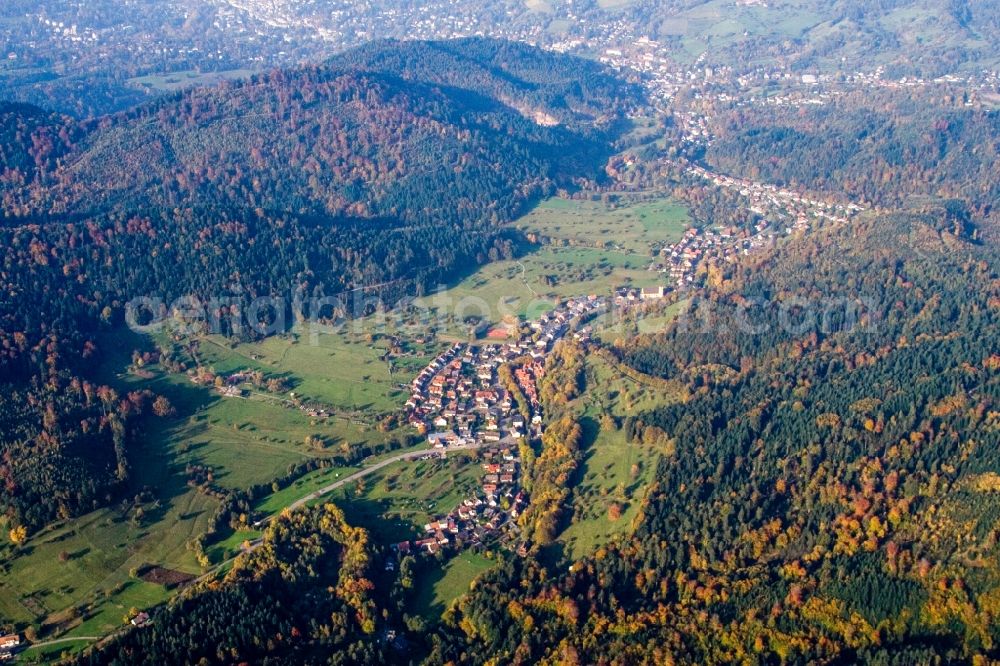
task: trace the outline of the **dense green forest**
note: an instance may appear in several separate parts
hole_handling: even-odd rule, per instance
[[[526,47],[476,38],[450,45],[379,43],[321,66],[269,72],[248,80],[178,94],[117,115],[81,123],[19,104],[0,108],[5,121],[0,139],[0,193],[4,198],[0,243],[5,249],[0,267],[0,375],[6,388],[0,439],[9,469],[49,460],[0,490],[0,498],[13,526],[34,528],[57,516],[73,515],[104,500],[126,476],[128,431],[115,428],[111,407],[83,391],[63,392],[64,385],[87,385],[90,369],[100,357],[102,332],[123,322],[130,299],[149,298],[144,317],[162,315],[179,296],[208,304],[197,324],[237,338],[254,339],[287,329],[298,320],[352,316],[454,279],[479,264],[515,254],[518,239],[501,226],[539,198],[581,180],[599,180],[613,141],[625,127],[622,114],[641,100],[637,91],[595,65]],[[67,415],[49,424],[38,417],[48,411]],[[256,311],[252,302],[260,297],[278,298]],[[452,72],[445,81],[435,72]]]
[[[693,390],[689,401],[628,418],[622,425],[631,440],[663,448],[664,456],[632,536],[574,564],[569,572],[546,550],[487,574],[450,617],[451,633],[435,645],[431,661],[530,663],[731,663],[735,662],[950,663],[997,655],[998,539],[997,450],[1000,440],[997,418],[1000,281],[996,251],[940,229],[939,216],[898,214],[877,217],[805,237],[747,261],[717,288],[708,289],[666,333],[629,342],[617,352],[643,372],[684,382]]]

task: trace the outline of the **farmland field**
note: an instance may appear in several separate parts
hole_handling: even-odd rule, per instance
[[[159,74],[153,74],[130,79],[127,83],[133,87],[141,88],[150,92],[172,92],[195,86],[209,86],[217,84],[223,81],[241,79],[250,77],[254,72],[248,69],[237,69],[217,72],[199,72],[192,70]]]
[[[609,250],[582,247],[572,248],[543,247],[516,260],[494,262],[489,264],[456,285],[416,301],[419,314],[434,323],[438,333],[450,338],[466,339],[467,327],[460,324],[464,317],[483,317],[494,325],[506,321],[533,319],[551,309],[559,300],[593,294],[609,296],[615,287],[626,286],[642,287],[663,284],[663,279],[658,273],[647,270],[648,258]],[[413,325],[412,331],[427,330],[419,325]]]
[[[363,340],[367,331],[348,323],[349,330],[331,331],[312,337],[305,331],[294,329],[289,335],[271,337],[263,342],[230,346],[223,338],[216,336],[205,338],[200,350],[201,362],[212,366],[219,372],[255,367],[271,374],[290,377],[296,394],[304,398],[319,401],[345,411],[385,412],[395,409],[405,401],[406,393],[399,390],[396,385],[410,381],[408,375],[394,375],[394,367],[380,358],[386,353],[385,342],[367,342]],[[424,366],[432,356],[425,354],[413,360],[417,365]]]
[[[567,545],[567,554],[574,558],[581,558],[598,546],[628,531],[638,511],[647,485],[652,481],[660,453],[649,446],[626,442],[623,431],[603,428],[593,423],[597,430],[595,438],[585,454],[581,479],[574,492],[575,513],[571,524],[560,534],[560,540]]]
[[[587,385],[600,388],[586,392],[573,404],[585,433],[584,455],[573,497],[573,518],[559,538],[570,557],[581,557],[617,536],[628,531],[642,501],[648,484],[652,482],[660,456],[670,454],[665,449],[646,444],[628,441],[617,420],[684,397],[661,388],[650,388],[622,375],[600,356],[590,356],[587,360]]]

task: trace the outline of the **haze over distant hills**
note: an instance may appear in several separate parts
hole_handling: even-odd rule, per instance
[[[1000,28],[1000,12],[994,3],[963,0],[873,3],[851,0],[669,0],[577,0],[503,0],[487,3],[458,0],[419,2],[362,3],[237,0],[202,2],[167,0],[69,2],[13,0],[0,7],[0,98],[14,98],[77,115],[92,115],[126,107],[157,91],[240,76],[269,67],[320,61],[341,50],[378,38],[436,39],[483,35],[522,41],[591,56],[632,46],[645,37],[658,45],[657,54],[681,65],[780,64],[800,70],[855,71],[886,65],[890,74],[935,76],[999,63],[996,35]]]

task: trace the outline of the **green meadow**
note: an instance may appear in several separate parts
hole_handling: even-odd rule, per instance
[[[342,507],[352,523],[367,528],[377,542],[393,543],[419,536],[423,533],[423,525],[454,510],[464,499],[475,494],[481,482],[483,472],[474,453],[452,453],[446,460],[436,459],[398,462],[353,483],[338,489],[325,497]]]
[[[646,201],[638,198],[599,200],[573,200],[554,198],[541,203],[531,212],[517,221],[517,226],[525,232],[540,234],[551,238],[557,245],[594,247],[649,258],[651,248],[678,241],[691,222],[686,207],[669,198],[661,197]]]
[[[593,552],[596,548],[629,531],[650,483],[654,480],[657,465],[662,455],[669,455],[669,451],[638,442],[628,442],[619,422],[624,418],[683,398],[659,387],[647,386],[621,373],[601,357],[592,354],[586,361],[586,381],[588,389],[572,406],[579,416],[585,435],[584,455],[573,494],[573,514],[570,522],[559,538],[569,556],[578,558]]]
[[[430,564],[430,569],[420,575],[416,582],[413,605],[414,611],[425,618],[428,622],[434,622],[440,619],[442,613],[457,599],[467,593],[477,577],[495,566],[497,561],[481,554],[472,552],[463,552],[449,559],[443,564]]]
[[[143,89],[149,92],[173,92],[192,87],[215,85],[224,81],[248,78],[255,72],[248,69],[235,69],[216,72],[201,72],[190,70],[159,74],[152,74],[134,78],[127,80],[130,86]]]
[[[116,504],[80,517],[57,523],[33,536],[15,552],[9,543],[0,548],[0,617],[20,625],[32,624],[43,638],[101,636],[120,626],[129,608],[147,608],[167,600],[172,592],[163,586],[134,578],[136,571],[151,564],[195,576],[203,572],[188,544],[207,531],[219,501],[188,485],[188,466],[212,467],[213,483],[223,489],[237,489],[270,481],[286,473],[289,466],[312,458],[339,454],[361,444],[380,445],[397,434],[353,418],[312,419],[285,397],[255,391],[243,398],[222,397],[211,388],[196,386],[183,374],[167,372],[155,364],[138,372],[129,369],[132,349],[150,349],[151,340],[125,332],[116,332],[104,341],[105,357],[98,376],[121,392],[145,388],[168,398],[178,413],[173,418],[148,417],[130,451],[131,487]],[[367,363],[379,353],[360,344],[330,353],[323,347],[300,354],[298,342],[282,341],[291,351],[269,341],[259,350],[232,348],[224,342],[201,340],[199,357],[221,373],[257,366],[269,373],[286,375],[293,383],[314,387],[318,398],[335,398],[337,389],[323,390],[327,372],[359,388],[384,411],[398,409],[387,372],[369,378]],[[328,482],[327,476],[348,470],[325,469],[260,501],[259,510],[273,513]],[[210,561],[217,562],[232,556],[252,533],[236,533],[206,549]],[[131,498],[142,488],[154,488],[154,499],[136,504]],[[290,365],[279,370],[268,364],[270,352]],[[349,407],[353,398],[344,393],[335,407]],[[60,644],[57,651],[82,648],[82,644]],[[256,363],[243,353],[259,356],[262,362]],[[360,408],[371,406],[359,398]]]

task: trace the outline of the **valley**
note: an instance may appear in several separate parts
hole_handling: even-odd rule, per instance
[[[73,666],[145,664],[712,664],[745,663],[986,664],[1000,658],[1000,416],[1000,255],[996,252],[1000,146],[995,3],[894,1],[867,8],[846,1],[508,2],[473,7],[464,0],[344,5],[327,2],[164,2],[111,4],[17,1],[0,12],[0,527],[0,660]]]
[[[426,313],[411,306],[321,330],[315,337],[306,327],[256,343],[236,343],[219,336],[185,336],[164,331],[151,338],[122,331],[105,343],[120,352],[106,360],[100,373],[121,392],[147,387],[168,398],[178,415],[163,422],[151,422],[133,464],[138,471],[135,488],[160,488],[153,503],[142,501],[84,516],[35,535],[3,582],[10,604],[4,616],[32,621],[44,618],[52,639],[104,635],[117,629],[130,608],[148,609],[170,598],[173,590],[130,576],[133,569],[157,566],[199,577],[205,570],[191,544],[206,533],[219,506],[216,491],[240,490],[256,484],[268,486],[294,466],[316,461],[322,466],[256,498],[245,526],[227,529],[204,545],[205,565],[213,568],[243,552],[243,542],[257,540],[262,532],[251,524],[377,463],[380,458],[434,455],[402,417],[410,383],[438,353],[470,337],[469,325],[452,315],[455,303],[469,303],[469,316],[480,316],[494,328],[548,310],[578,288],[608,295],[617,285],[649,285],[661,280],[647,269],[650,248],[676,239],[684,212],[674,204],[641,204],[635,208],[586,203],[584,225],[604,227],[609,238],[629,237],[632,247],[589,248],[574,262],[563,260],[555,241],[574,246],[577,230],[565,220],[567,207],[555,198],[522,219],[518,226],[553,239],[514,262],[492,262],[449,289],[423,300],[449,304]],[[368,527],[377,541],[387,545],[422,535],[424,523],[455,510],[481,483],[480,455],[449,454],[445,470],[433,463],[400,461],[312,501],[338,501],[353,522]],[[606,479],[608,465],[625,445],[618,435],[601,435],[587,459],[589,491],[603,498],[628,477],[632,462]],[[249,386],[233,396],[190,380],[196,366],[220,378],[255,371],[282,379],[285,390],[281,395]],[[446,574],[436,606],[452,601],[481,568],[444,565]],[[606,518],[598,511],[566,537],[592,544]],[[156,362],[137,364],[133,360],[158,349],[190,366],[187,372],[172,372]],[[642,388],[624,382],[621,396],[631,408],[647,407]],[[630,269],[601,270],[633,255],[645,257]],[[593,323],[598,330],[615,331],[617,312]],[[59,652],[84,648],[90,640],[57,645]],[[598,366],[599,382],[614,381],[614,371]],[[414,452],[391,452],[400,442],[414,442]],[[68,606],[82,611],[77,618],[56,612]],[[644,476],[655,468],[651,459],[642,467]],[[580,280],[578,271],[594,271],[592,278]],[[102,530],[102,540],[93,542],[92,531]],[[346,466],[340,461],[345,455],[358,462]],[[57,555],[64,550],[71,554],[65,563]],[[641,498],[640,478],[632,492]],[[479,344],[489,344],[484,327]]]

